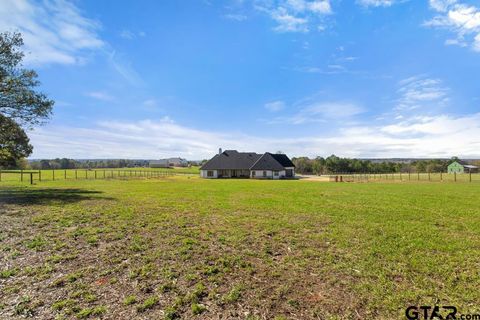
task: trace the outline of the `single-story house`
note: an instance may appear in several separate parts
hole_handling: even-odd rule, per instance
[[[259,154],[252,152],[239,152],[235,150],[227,150],[223,152],[220,152],[204,164],[200,169],[200,176],[203,178],[246,178],[269,179],[295,178],[295,166],[289,158],[284,154],[274,154],[267,152],[263,154]]]
[[[170,166],[168,160],[169,159],[161,159],[159,160],[153,160],[149,161],[149,167],[154,168],[169,168]]]
[[[467,164],[463,162],[459,161],[455,161],[448,165],[447,170],[448,173],[475,173],[479,172],[479,167],[474,165]]]
[[[166,159],[154,160],[149,161],[149,166],[153,168],[159,168],[180,167],[186,167],[188,166],[188,162],[187,160],[182,158],[177,157],[175,158],[170,158]]]

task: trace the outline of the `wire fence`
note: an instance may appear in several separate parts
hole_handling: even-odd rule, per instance
[[[367,173],[363,174],[355,173],[343,173],[328,175],[329,181],[334,182],[372,182],[376,181],[407,182],[437,182],[480,183],[480,173],[442,173],[444,172],[430,173]]]
[[[27,182],[33,185],[35,182],[64,180],[78,180],[113,179],[148,178],[158,178],[177,175],[190,175],[193,173],[183,172],[176,172],[172,170],[137,170],[105,169],[53,169],[51,170],[0,170],[0,182]]]

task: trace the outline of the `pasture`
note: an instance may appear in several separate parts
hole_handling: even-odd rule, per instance
[[[78,319],[87,318],[123,319],[389,319],[404,318],[405,308],[411,305],[454,305],[463,313],[479,313],[480,293],[480,207],[479,203],[480,183],[421,183],[417,182],[325,183],[305,181],[205,180],[185,175],[153,179],[57,180],[43,181],[32,186],[13,181],[0,183],[0,318]]]

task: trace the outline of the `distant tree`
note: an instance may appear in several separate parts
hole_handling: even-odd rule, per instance
[[[31,167],[27,159],[23,158],[19,158],[21,159],[17,159],[16,162],[15,166],[18,170],[19,169],[25,170],[31,168]]]
[[[10,167],[15,167],[18,160],[29,156],[34,148],[29,144],[29,139],[24,130],[14,121],[0,114],[0,166],[5,168]]]

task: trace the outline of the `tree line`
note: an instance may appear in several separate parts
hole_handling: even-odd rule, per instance
[[[318,157],[312,159],[305,157],[291,158],[296,167],[296,172],[303,174],[312,174],[349,173],[378,173],[423,172],[446,172],[449,164],[459,159],[456,157],[449,159],[440,159],[412,160],[411,162],[377,161],[347,158],[343,158],[332,155],[326,158]]]
[[[82,169],[105,168],[116,168],[139,167],[148,167],[150,161],[144,160],[113,159],[87,160],[77,160],[65,158],[56,158],[58,159],[46,160],[36,160],[30,161],[26,163],[24,162],[22,167],[19,167],[19,169],[32,169],[37,170],[60,169]]]

